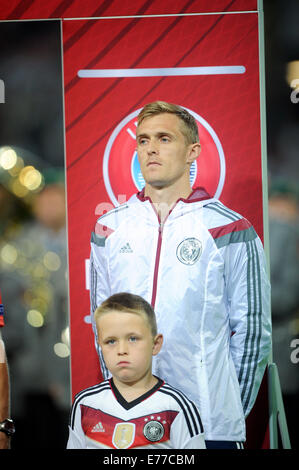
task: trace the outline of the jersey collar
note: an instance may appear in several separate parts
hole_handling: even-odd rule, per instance
[[[130,402],[127,402],[116,387],[114,383],[113,378],[109,379],[110,386],[113,393],[116,399],[122,407],[128,410],[139,404],[139,403],[148,398],[153,394],[164,384],[163,380],[157,377],[158,381],[155,386],[139,397]]]

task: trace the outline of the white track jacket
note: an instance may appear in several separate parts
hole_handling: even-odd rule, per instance
[[[120,292],[130,292],[144,297],[155,309],[159,332],[165,336],[162,349],[153,362],[153,373],[185,393],[199,408],[207,440],[222,440],[245,441],[245,419],[254,404],[271,349],[270,290],[262,244],[251,224],[240,215],[224,206],[219,200],[211,198],[202,188],[198,188],[186,199],[179,199],[162,226],[152,203],[142,192],[135,195],[126,203],[105,214],[98,220],[91,241],[90,276],[91,312],[111,295]],[[104,379],[110,377],[97,344]]]

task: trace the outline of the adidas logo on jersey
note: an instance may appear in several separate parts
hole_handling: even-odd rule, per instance
[[[132,248],[131,248],[129,243],[125,243],[127,244],[123,246],[119,251],[121,253],[133,253],[133,252]]]
[[[105,432],[105,428],[103,426],[101,422],[99,422],[92,428],[91,432]]]

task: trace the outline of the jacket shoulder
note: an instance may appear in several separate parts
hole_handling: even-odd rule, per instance
[[[227,207],[218,200],[214,200],[204,206],[204,215],[205,223],[218,248],[219,248],[235,243],[250,241],[256,239],[257,235],[251,223],[239,213]]]
[[[91,242],[99,246],[105,246],[105,241],[130,215],[131,204],[125,203],[112,209],[99,217],[96,222],[94,229],[91,235]]]
[[[208,228],[211,228],[224,225],[227,225],[233,222],[243,219],[242,215],[224,205],[223,203],[216,199],[210,199],[203,207],[203,213],[204,219]]]

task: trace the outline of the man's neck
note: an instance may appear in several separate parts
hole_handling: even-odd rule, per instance
[[[169,213],[177,201],[181,198],[186,199],[191,194],[192,190],[190,184],[185,186],[182,188],[177,188],[173,186],[158,188],[148,185],[146,185],[144,195],[150,198],[158,214],[162,223],[166,219]]]

